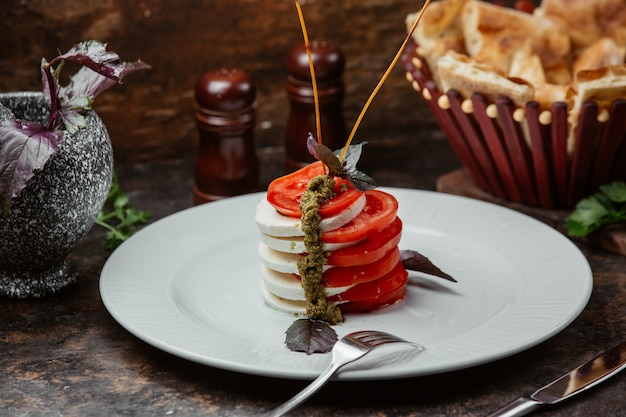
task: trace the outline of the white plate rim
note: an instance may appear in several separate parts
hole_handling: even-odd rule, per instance
[[[160,271],[143,271],[152,260],[167,258],[173,251],[179,254],[171,263],[180,262],[180,254],[204,243],[202,233],[193,225],[213,212],[238,210],[243,207],[249,214],[265,194],[261,192],[227,199],[183,210],[159,220],[142,229],[112,253],[101,271],[100,290],[102,301],[113,318],[133,335],[153,346],[176,356],[205,365],[242,373],[290,379],[310,379],[316,377],[329,359],[327,355],[305,355],[300,353],[272,351],[267,363],[249,363],[241,360],[241,351],[230,357],[233,346],[246,350],[228,335],[223,335],[213,329],[192,334],[190,329],[197,329],[198,323],[189,326],[189,315],[182,314],[174,301],[169,279],[162,280],[155,288],[147,274]],[[472,222],[485,222],[482,215],[514,223],[516,233],[528,232],[536,237],[517,236],[515,240],[534,239],[550,242],[550,253],[555,255],[549,266],[534,265],[532,272],[548,276],[543,293],[533,295],[534,299],[514,303],[501,317],[490,320],[483,327],[487,328],[485,346],[479,346],[479,341],[461,337],[427,348],[416,360],[398,367],[385,367],[368,370],[347,371],[339,375],[340,379],[355,380],[391,379],[435,374],[472,367],[510,356],[537,345],[562,331],[583,311],[591,295],[593,284],[591,268],[581,251],[565,236],[537,220],[513,210],[493,204],[469,198],[429,191],[397,188],[382,188],[395,195],[400,204],[405,230],[413,226],[426,227],[412,215],[413,206],[420,205],[423,214],[430,207],[439,205],[439,209],[427,214],[428,222],[441,222],[440,217],[458,216],[468,212]],[[294,355],[303,355],[313,364],[302,369],[293,366]],[[253,222],[244,221],[239,233],[257,233]],[[203,338],[212,344],[221,339],[208,353],[197,343]],[[567,287],[563,288],[564,281],[555,274],[559,267],[568,276]],[[340,336],[348,332],[350,325],[336,328]],[[519,335],[504,329],[511,324],[518,327]],[[174,232],[184,225],[185,235]],[[260,298],[260,290],[256,286],[245,290],[258,292]],[[172,328],[186,327],[182,334]],[[521,285],[535,287],[538,281]],[[286,367],[276,365],[285,358]],[[492,335],[494,327],[500,334]],[[510,239],[495,243],[506,244]]]

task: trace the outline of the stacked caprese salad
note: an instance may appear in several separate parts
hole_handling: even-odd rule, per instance
[[[319,208],[321,219],[319,226],[323,248],[327,255],[324,261],[322,281],[327,300],[338,305],[343,313],[368,311],[392,304],[403,298],[408,275],[401,261],[398,246],[402,230],[402,221],[397,217],[398,202],[392,195],[376,189],[365,191],[358,190],[346,179],[335,177],[334,198],[323,203]],[[323,162],[316,162],[292,173],[274,180],[268,188],[267,196],[259,203],[256,213],[256,222],[261,233],[259,252],[262,263],[262,290],[266,303],[277,310],[300,315],[305,315],[307,302],[298,270],[298,260],[305,255],[304,234],[301,221],[300,201],[310,179],[316,176],[326,174]]]

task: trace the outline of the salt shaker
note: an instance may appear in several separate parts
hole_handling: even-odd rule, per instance
[[[285,172],[291,172],[316,160],[307,152],[306,141],[309,132],[317,137],[313,90],[308,57],[305,43],[300,43],[293,46],[287,56],[287,84],[286,89],[290,105],[290,109],[285,138],[286,155],[285,160]],[[323,40],[311,40],[310,45],[319,97],[321,134],[323,144],[333,150],[343,147],[347,138],[347,130],[343,113],[344,86],[342,77],[345,63],[345,59],[343,53],[338,46],[329,41]]]
[[[195,97],[199,107],[196,113],[196,123],[199,134],[199,138],[194,175],[195,183],[193,193],[195,205],[258,190],[259,168],[254,141],[255,111],[253,107],[256,96],[256,87],[250,76],[244,70],[223,68],[206,72],[198,79],[195,88]]]

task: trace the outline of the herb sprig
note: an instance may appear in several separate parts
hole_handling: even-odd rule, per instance
[[[132,63],[122,62],[117,54],[106,50],[106,44],[93,40],[76,44],[67,52],[56,57],[49,62],[44,58],[41,63],[41,70],[43,82],[43,94],[50,108],[49,118],[45,125],[31,121],[21,120],[11,117],[0,126],[0,204],[5,214],[9,212],[13,198],[18,196],[38,169],[42,169],[46,163],[58,150],[65,138],[65,132],[72,133],[86,125],[84,112],[91,109],[93,101],[96,96],[116,83],[121,83],[124,76],[151,66],[139,60]],[[60,86],[60,73],[66,62],[74,62],[82,66],[72,77],[66,86]]]
[[[565,223],[565,227],[570,235],[577,237],[584,237],[606,225],[619,222],[626,221],[626,183],[617,181],[610,184],[601,186],[598,192],[578,202],[575,208],[566,219]]]
[[[104,205],[96,220],[96,224],[108,230],[105,245],[106,250],[112,251],[131,236],[136,230],[146,223],[150,216],[149,211],[139,211],[131,204],[129,198],[120,186],[117,176],[114,173],[111,187]]]
[[[314,156],[317,160],[321,161],[329,168],[329,175],[343,178],[349,180],[352,185],[358,190],[365,191],[373,189],[377,187],[375,181],[370,177],[356,168],[356,165],[360,158],[362,152],[362,148],[367,142],[349,146],[342,161],[339,158],[343,150],[332,151],[326,146],[317,142],[310,132],[307,139],[307,148],[310,154]]]

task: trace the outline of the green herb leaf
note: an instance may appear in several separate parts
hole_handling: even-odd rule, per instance
[[[405,269],[411,270],[424,273],[454,282],[458,281],[443,271],[432,263],[428,258],[416,251],[412,250],[400,250],[400,259]]]
[[[116,175],[114,173],[112,184],[104,206],[96,220],[96,224],[108,230],[105,246],[107,250],[112,251],[139,229],[141,225],[145,224],[149,218],[150,214],[146,211],[138,211],[134,206],[130,204],[130,200],[120,187],[119,182]]]
[[[303,319],[297,320],[287,329],[285,343],[289,349],[293,351],[304,352],[308,355],[315,353],[326,353],[331,351],[338,338],[336,333],[329,324],[321,320]]]
[[[605,225],[626,220],[626,183],[619,181],[600,187],[598,192],[578,202],[575,208],[566,219],[565,223],[565,227],[570,235],[578,237],[583,237],[588,235]]]
[[[601,186],[600,188],[601,192],[605,195],[612,201],[616,203],[626,203],[626,183],[618,181],[610,184]]]

